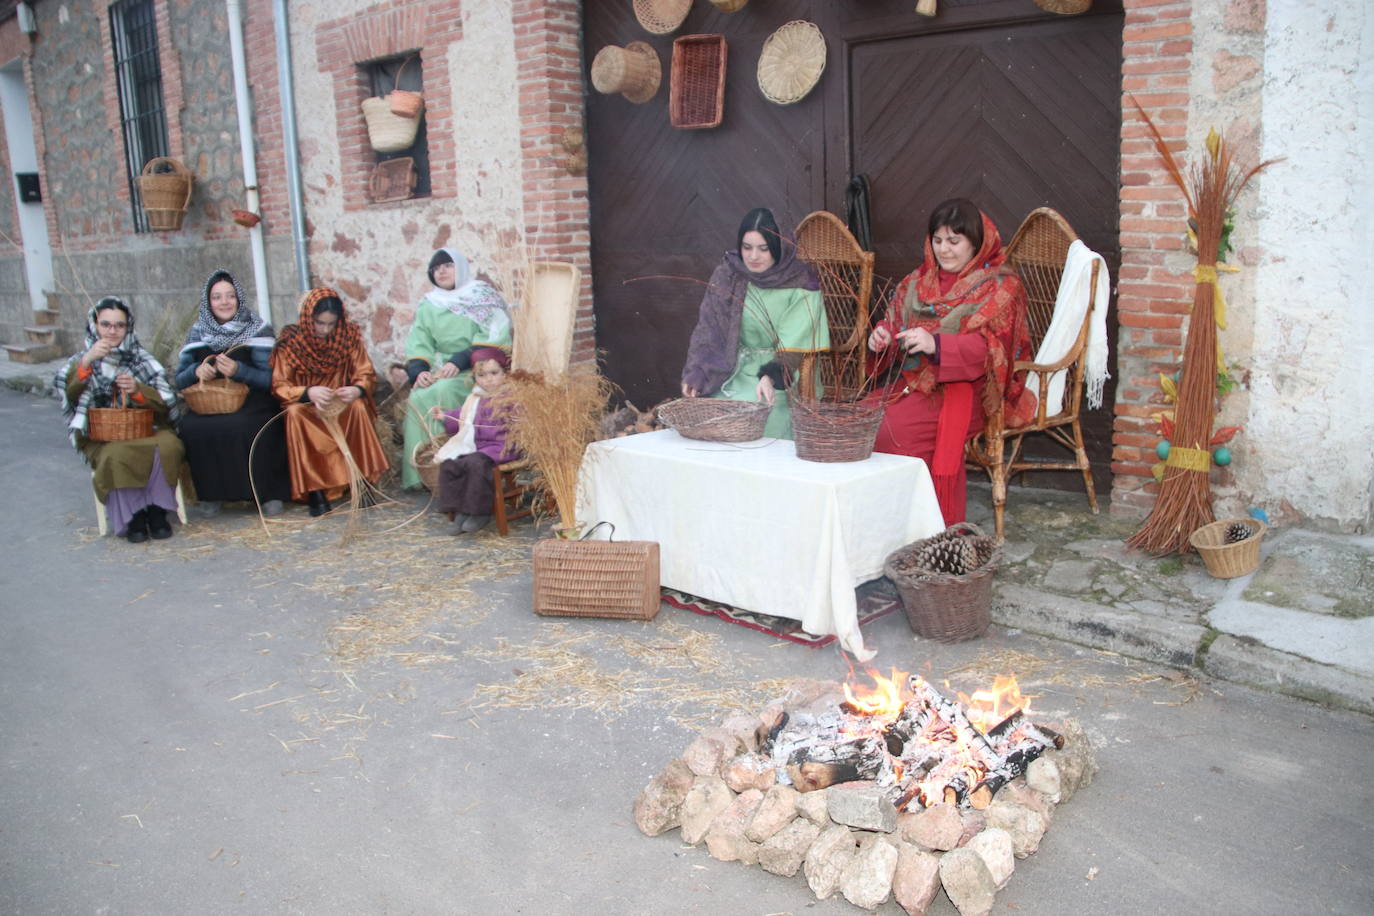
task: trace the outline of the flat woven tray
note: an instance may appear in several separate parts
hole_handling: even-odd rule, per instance
[[[658,416],[661,421],[684,437],[701,440],[723,442],[741,442],[752,441],[763,437],[771,407],[765,402],[736,401],[722,398],[699,397],[678,399],[659,406]]]
[[[722,120],[727,54],[727,44],[724,36],[716,34],[682,36],[674,41],[670,80],[670,121],[673,127],[684,129],[701,129],[718,127]]]

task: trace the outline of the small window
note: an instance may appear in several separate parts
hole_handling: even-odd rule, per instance
[[[423,93],[422,59],[414,53],[371,62],[364,65],[369,81],[372,96],[384,97],[395,88]],[[412,197],[430,197],[431,189],[427,135],[427,118],[422,115],[413,145],[405,149],[389,153],[374,153],[377,162],[403,157],[412,157],[416,172],[416,181]]]
[[[168,134],[164,109],[156,27],[153,0],[120,0],[109,7],[113,54],[133,220],[136,232],[150,232],[147,218],[140,202],[136,179],[149,159],[169,155]]]

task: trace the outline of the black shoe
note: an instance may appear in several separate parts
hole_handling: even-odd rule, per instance
[[[161,506],[151,505],[146,508],[148,529],[153,539],[166,539],[172,536],[172,529],[167,519],[166,512]]]
[[[331,511],[331,505],[323,490],[316,490],[308,492],[308,498],[309,514],[313,517],[319,517]]]
[[[125,535],[129,543],[141,543],[147,541],[149,537],[147,512],[142,508],[130,518]]]

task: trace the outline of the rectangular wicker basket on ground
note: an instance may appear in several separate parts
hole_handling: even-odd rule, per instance
[[[673,127],[684,129],[714,128],[720,125],[723,115],[723,101],[726,71],[727,45],[725,36],[718,34],[680,36],[674,41],[670,77],[670,120]]]
[[[647,541],[605,541],[545,539],[537,542],[533,549],[533,595],[535,612],[542,616],[559,616],[650,620],[656,616],[660,607],[659,564],[659,543]]]

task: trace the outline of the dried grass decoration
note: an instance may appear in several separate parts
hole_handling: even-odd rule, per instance
[[[571,532],[578,527],[575,512],[578,474],[587,445],[600,438],[601,418],[615,387],[593,367],[582,363],[558,374],[513,370],[500,394],[493,397],[495,409],[508,411],[508,442],[525,455],[540,473],[542,489],[556,502],[561,529]]]
[[[825,68],[827,51],[824,36],[815,24],[804,20],[793,20],[780,27],[766,39],[757,65],[757,81],[761,91],[768,100],[780,105],[794,104],[804,98],[818,82]]]
[[[1172,428],[1173,434],[1158,498],[1144,526],[1127,540],[1128,545],[1157,555],[1189,550],[1189,535],[1214,520],[1209,475],[1211,457],[1209,449],[1217,401],[1217,367],[1224,366],[1217,340],[1217,327],[1225,323],[1224,304],[1218,283],[1218,264],[1227,216],[1243,188],[1254,176],[1277,160],[1264,161],[1246,171],[1236,164],[1232,147],[1213,130],[1206,139],[1205,154],[1186,174],[1152,120],[1137,103],[1136,110],[1145,123],[1170,179],[1183,195],[1196,237],[1198,263],[1193,272],[1196,283]]]

